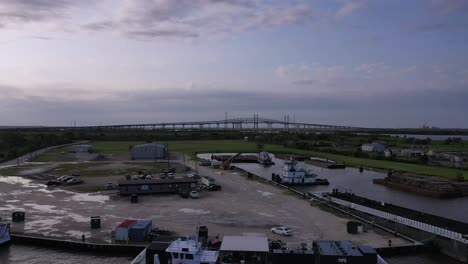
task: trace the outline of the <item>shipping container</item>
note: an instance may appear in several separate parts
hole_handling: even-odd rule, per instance
[[[129,231],[131,227],[137,223],[137,221],[135,220],[125,220],[125,221],[118,225],[115,230],[115,240],[120,241],[128,241],[129,239]]]
[[[137,220],[137,222],[130,228],[129,233],[129,240],[136,242],[141,242],[145,241],[148,237],[152,229],[152,220]]]

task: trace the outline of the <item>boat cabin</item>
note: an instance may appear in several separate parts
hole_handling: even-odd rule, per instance
[[[201,243],[194,239],[188,238],[186,240],[178,239],[171,243],[171,245],[165,251],[171,254],[173,264],[179,263],[190,264],[216,264],[219,256],[219,251],[203,250]]]

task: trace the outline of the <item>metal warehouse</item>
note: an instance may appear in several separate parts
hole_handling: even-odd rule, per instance
[[[165,158],[167,150],[166,146],[162,144],[152,143],[148,143],[146,144],[138,145],[133,147],[131,151],[131,158],[132,160],[139,159],[161,159]]]

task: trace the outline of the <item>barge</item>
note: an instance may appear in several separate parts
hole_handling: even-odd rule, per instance
[[[321,199],[326,200],[367,221],[373,225],[375,223],[388,229],[393,231],[395,235],[400,234],[425,244],[429,243],[438,247],[444,254],[462,261],[468,264],[468,223],[455,220],[419,211],[388,203],[373,200],[347,192],[341,192],[335,189],[330,193],[315,194]]]
[[[383,185],[391,188],[398,189],[427,196],[439,198],[452,198],[468,196],[468,182],[458,182],[446,179],[441,179],[431,176],[426,176],[410,175],[389,173],[387,177],[383,179],[374,179],[373,183]]]

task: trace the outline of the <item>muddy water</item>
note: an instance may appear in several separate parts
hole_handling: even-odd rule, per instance
[[[402,206],[453,219],[464,222],[468,222],[468,197],[449,199],[440,199],[422,196],[398,190],[393,189],[380,185],[374,184],[372,180],[378,178],[384,178],[387,174],[380,172],[366,170],[361,174],[357,168],[336,169],[332,170],[311,165],[305,163],[304,167],[316,174],[321,178],[327,178],[330,182],[330,186],[298,186],[294,188],[304,192],[319,192],[330,191],[334,188],[350,191],[365,197]],[[267,179],[271,179],[272,173],[281,173],[285,161],[274,158],[275,165],[268,167],[255,163],[236,163],[235,166]],[[205,158],[209,158],[212,154],[201,154],[200,157]]]
[[[9,246],[0,248],[0,263],[3,264],[47,264],[75,264],[79,263],[96,264],[127,264],[131,262],[133,258],[131,257],[119,257],[104,255],[99,255],[87,253],[75,253],[68,251],[63,251],[29,246],[15,245],[11,245]]]

